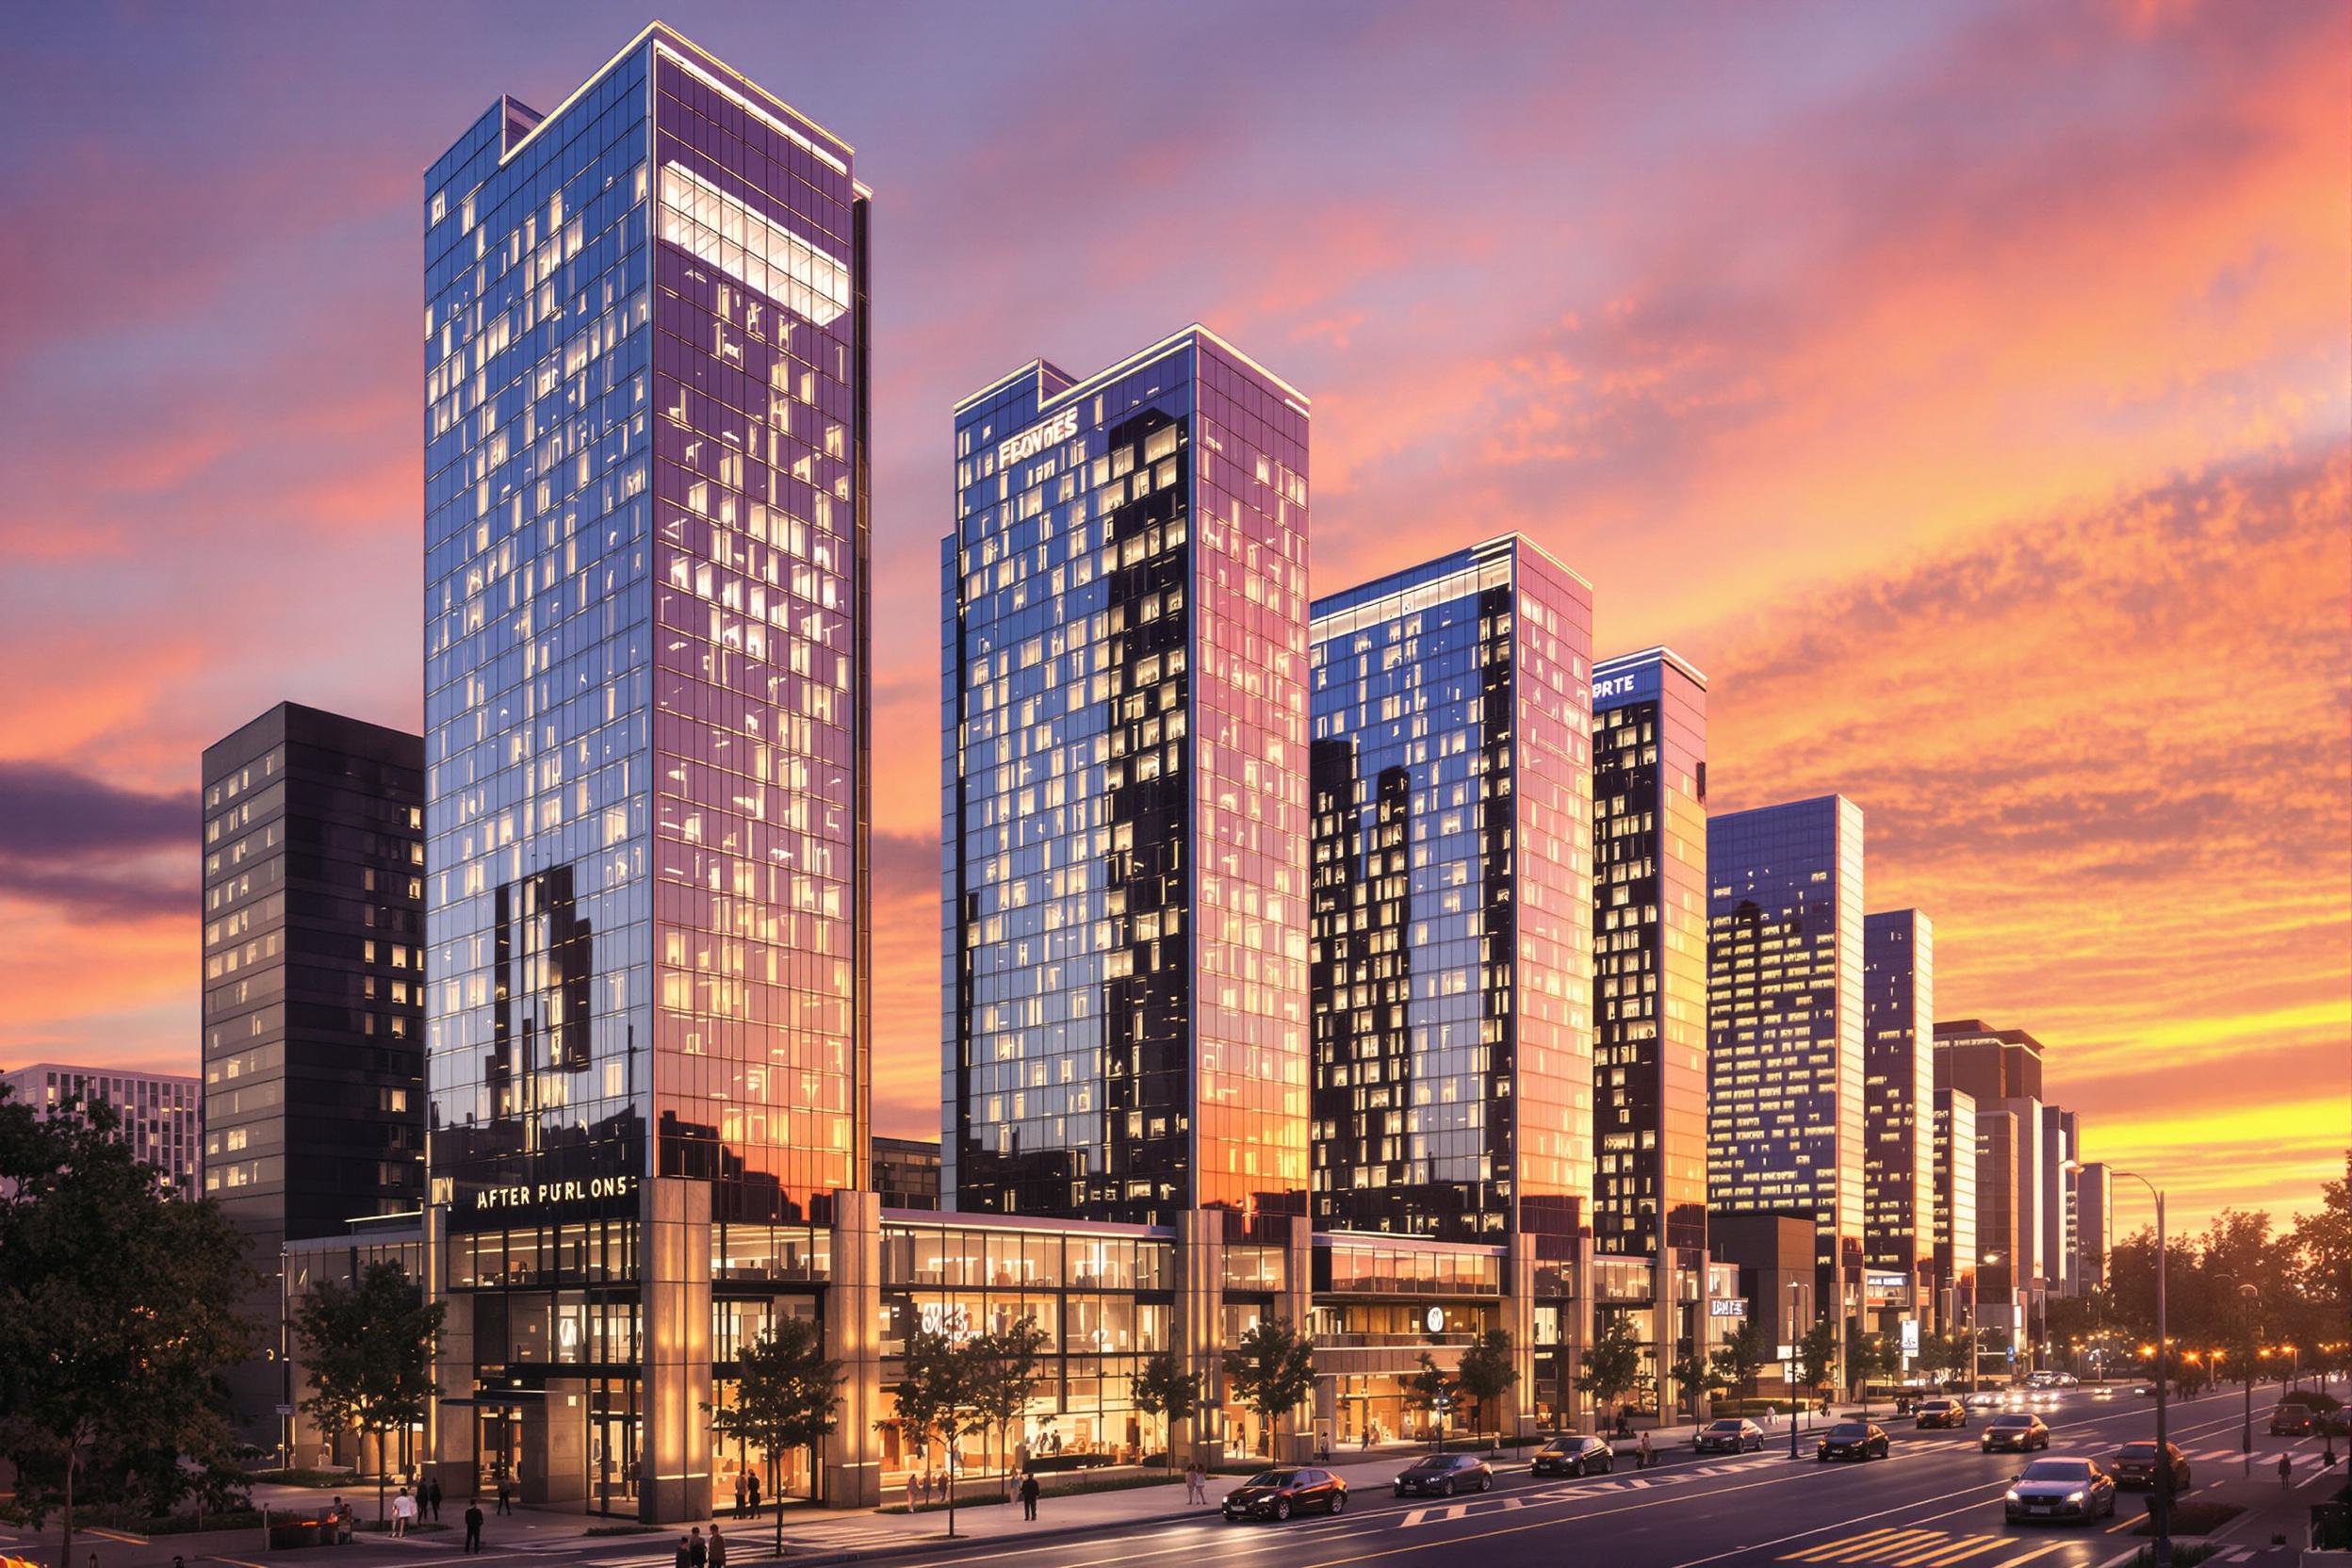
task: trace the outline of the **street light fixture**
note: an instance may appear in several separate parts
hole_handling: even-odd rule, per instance
[[[1800,1319],[1795,1301],[1796,1294],[1805,1288],[1805,1282],[1793,1280],[1788,1282],[1791,1298],[1788,1325],[1791,1332],[1789,1364],[1788,1382],[1791,1394],[1790,1430],[1790,1457],[1793,1461],[1799,1457],[1798,1432],[1807,1402],[1795,1397],[1796,1386],[1795,1371],[1798,1353],[1801,1348],[1795,1334],[1796,1326]]]
[[[2172,1468],[2168,1462],[2166,1369],[2163,1348],[2166,1347],[2166,1273],[2167,1256],[2164,1194],[2146,1177],[2132,1171],[2111,1170],[2112,1178],[2136,1181],[2150,1193],[2156,1215],[2156,1300],[2157,1314],[2156,1401],[2156,1480],[2153,1495],[2154,1536],[2150,1553],[2152,1568],[2172,1568],[2173,1556],[2170,1533]]]

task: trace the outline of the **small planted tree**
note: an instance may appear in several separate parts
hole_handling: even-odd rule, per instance
[[[1679,1390],[1681,1402],[1695,1417],[1699,1399],[1717,1382],[1708,1362],[1686,1344],[1670,1367],[1669,1376]]]
[[[1576,1380],[1577,1388],[1594,1399],[1597,1414],[1605,1426],[1613,1419],[1618,1401],[1636,1386],[1641,1373],[1641,1342],[1629,1315],[1613,1314],[1606,1319],[1584,1355],[1582,1371]]]
[[[842,1379],[841,1362],[824,1356],[822,1327],[812,1319],[786,1318],[739,1353],[735,1398],[724,1408],[705,1404],[713,1433],[758,1446],[769,1457],[772,1498],[776,1509],[776,1553],[783,1553],[783,1488],[774,1468],[784,1455],[801,1447],[812,1448],[835,1429]]]
[[[1406,1380],[1406,1402],[1429,1416],[1432,1434],[1432,1452],[1442,1450],[1444,1428],[1443,1414],[1449,1403],[1452,1390],[1451,1381],[1427,1350],[1419,1352],[1419,1369]]]
[[[1903,1354],[1900,1338],[1884,1331],[1858,1336],[1853,1345],[1849,1359],[1849,1377],[1861,1387],[1862,1413],[1866,1417],[1869,1413],[1870,1384],[1878,1380],[1891,1380],[1900,1375],[1903,1367]]]
[[[1741,1393],[1743,1396],[1752,1396],[1755,1391],[1755,1381],[1769,1359],[1770,1348],[1761,1327],[1752,1320],[1746,1320],[1712,1355],[1713,1370],[1720,1382]]]
[[[974,1358],[947,1334],[919,1328],[908,1339],[897,1400],[897,1414],[903,1436],[925,1446],[936,1440],[947,1449],[947,1534],[955,1537],[956,1479],[959,1449],[965,1438],[987,1433],[989,1420],[979,1406]]]
[[[1463,1351],[1456,1372],[1462,1391],[1478,1403],[1481,1426],[1484,1426],[1490,1401],[1500,1400],[1519,1381],[1511,1338],[1507,1331],[1497,1328],[1485,1331],[1475,1343]]]
[[[425,1420],[435,1388],[432,1361],[445,1309],[425,1299],[420,1286],[397,1261],[385,1260],[368,1264],[351,1282],[323,1279],[307,1293],[295,1315],[295,1331],[302,1348],[311,1393],[301,1404],[325,1429],[352,1429],[377,1442],[378,1523],[384,1522],[390,1435]]]
[[[1004,1491],[1009,1497],[1012,1485],[1009,1433],[1016,1423],[1024,1423],[1049,1337],[1032,1317],[1024,1316],[1003,1330],[976,1336],[962,1348],[970,1364],[972,1400],[985,1424],[996,1432],[999,1454],[1005,1460]]]
[[[1174,1351],[1163,1349],[1151,1355],[1131,1380],[1131,1396],[1137,1410],[1144,1415],[1160,1419],[1164,1427],[1164,1467],[1173,1470],[1173,1429],[1176,1424],[1192,1419],[1200,1407],[1199,1375],[1187,1369]]]
[[[1825,1317],[1816,1321],[1797,1347],[1798,1376],[1802,1386],[1817,1393],[1830,1383],[1835,1377],[1838,1353],[1838,1336],[1836,1323]]]
[[[1257,1413],[1266,1429],[1269,1457],[1274,1457],[1280,1420],[1311,1394],[1315,1377],[1312,1359],[1313,1343],[1285,1318],[1262,1319],[1224,1354],[1223,1367],[1229,1389],[1238,1402]]]

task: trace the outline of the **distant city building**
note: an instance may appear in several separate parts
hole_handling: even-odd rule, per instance
[[[75,1112],[76,1103],[106,1102],[121,1115],[115,1140],[129,1145],[136,1158],[157,1168],[160,1184],[181,1199],[192,1200],[200,1195],[202,1101],[199,1080],[192,1076],[135,1072],[54,1063],[37,1063],[0,1073],[13,1100],[46,1116],[76,1113],[76,1119],[87,1119],[86,1108]]]
[[[2079,1293],[2074,1272],[2076,1253],[2075,1173],[2080,1164],[2080,1120],[2076,1112],[2047,1104],[2042,1111],[2041,1176],[2036,1190],[2043,1195],[2038,1255],[2047,1293],[2070,1297]]]
[[[1519,1231],[1572,1238],[1591,1224],[1592,1132],[1590,585],[1530,541],[1510,534],[1316,600],[1313,616],[1311,979],[1314,1029],[1314,1217],[1317,1227],[1494,1242]]]
[[[2102,1162],[2090,1162],[2081,1165],[2075,1174],[2076,1231],[2075,1274],[2079,1295],[2091,1295],[2105,1289],[2108,1283],[2108,1264],[2112,1244],[2112,1177],[2109,1166]]]
[[[943,541],[943,1196],[959,1210],[1149,1223],[1212,1207],[1244,1218],[1304,1215],[1309,1183],[1308,859],[1308,399],[1206,328],[1190,327],[1084,379],[1036,360],[964,400],[955,411],[956,527]]]
[[[422,745],[418,736],[292,703],[279,703],[203,753],[203,961],[204,1187],[247,1237],[263,1282],[243,1306],[267,1330],[269,1356],[232,1370],[231,1404],[246,1440],[274,1446],[283,1433],[276,1407],[292,1402],[278,1338],[281,1252],[286,1241],[338,1234],[353,1220],[418,1210],[424,1200],[424,789]]]
[[[1815,1218],[1821,1316],[1858,1315],[1864,1243],[1864,825],[1861,808],[1840,795],[1713,816],[1709,823],[1708,877],[1710,889],[1709,1207],[1714,1214],[1804,1213]]]
[[[1870,913],[1865,920],[1865,1184],[1867,1297],[1888,1314],[1879,1329],[1890,1328],[1911,1308],[1924,1317],[1933,1312],[1928,1287],[1934,1256],[1933,1038],[1934,945],[1932,922],[1916,908]]]
[[[1948,1329],[1963,1326],[1975,1297],[1978,1264],[1978,1132],[1974,1098],[1961,1089],[1933,1089],[1934,1112],[1934,1279],[1937,1319]]]
[[[1760,1211],[1710,1216],[1709,1253],[1717,1262],[1737,1266],[1735,1298],[1741,1314],[1762,1331],[1773,1363],[1762,1374],[1774,1381],[1783,1381],[1797,1345],[1820,1315],[1820,1272],[1816,1263],[1818,1227],[1811,1214],[1785,1214]]]
[[[884,1208],[937,1210],[939,1206],[940,1145],[939,1141],[878,1135],[873,1136],[873,1187]]]
[[[1995,1030],[1980,1020],[1967,1019],[1936,1024],[1935,1086],[1958,1088],[1974,1098],[1979,1135],[1978,1301],[1984,1324],[2017,1328],[2042,1276],[2043,1059],[2041,1043],[2022,1030]]]

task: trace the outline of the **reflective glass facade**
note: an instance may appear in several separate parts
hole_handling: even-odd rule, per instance
[[[1596,663],[1593,676],[1593,867],[1595,1247],[1605,1252],[1650,1257],[1667,1247],[1703,1252],[1707,1245],[1707,928],[1705,678],[1667,649],[1657,648]]]
[[[1960,1322],[1960,1305],[1973,1299],[1977,1266],[1978,1135],[1975,1100],[1963,1090],[1934,1089],[1933,1173],[1933,1255],[1939,1311],[1951,1325]]]
[[[635,1213],[634,1179],[668,1175],[717,1182],[719,1219],[804,1220],[866,1175],[863,889],[865,579],[863,192],[850,174],[850,149],[679,37],[651,27],[545,119],[509,98],[493,106],[426,174],[426,669],[430,810],[431,1082],[437,1197],[468,1217],[485,1190],[575,1182],[594,1213]]]
[[[1863,1179],[1863,816],[1858,807],[1838,795],[1715,816],[1709,823],[1710,940],[1708,1145],[1710,1207],[1731,1213],[1773,1211],[1809,1215],[1817,1225],[1817,1266],[1851,1278],[1860,1267],[1864,1231]]]
[[[1590,1226],[1592,1173],[1591,587],[1530,542],[1513,534],[1315,601],[1312,755],[1315,1218],[1318,1227],[1493,1242],[1517,1231],[1566,1238]]]
[[[1866,1262],[1871,1270],[1901,1272],[1917,1281],[1921,1263],[1932,1257],[1933,1135],[1930,1121],[1933,1100],[1933,924],[1917,909],[1870,913],[1865,920],[1865,1141]]]
[[[1307,1175],[1306,826],[1308,408],[1304,396],[1197,326],[1083,381],[1039,360],[965,400],[956,412],[956,528],[942,542],[942,1200],[961,1209],[1156,1224],[1195,1206],[1249,1215],[1303,1213]]]

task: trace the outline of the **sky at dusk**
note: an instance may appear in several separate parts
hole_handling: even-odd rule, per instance
[[[2311,1207],[2352,1139],[2352,17],[2340,0],[2224,4],[1487,6],[1449,4],[676,5],[662,17],[850,141],[875,197],[876,1131],[937,1135],[938,538],[952,522],[951,405],[1037,354],[1083,374],[1198,318],[1313,395],[1313,587],[1320,594],[1514,528],[1539,540],[1594,583],[1600,653],[1668,642],[1710,677],[1710,806],[1721,811],[1839,790],[1866,811],[1870,906],[1922,906],[1935,920],[1937,1013],[2031,1030],[2046,1043],[2050,1097],[2083,1112],[2085,1154],[2150,1173],[2192,1224],[2219,1206]],[[0,1066],[43,1058],[196,1071],[199,946],[196,776],[202,746],[285,697],[415,729],[420,723],[422,171],[503,90],[549,109],[651,18],[627,7],[502,5],[25,8],[0,46]]]

